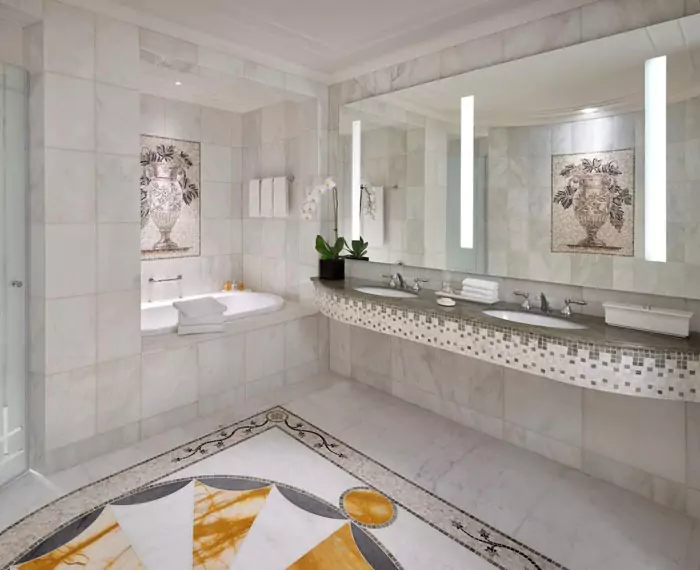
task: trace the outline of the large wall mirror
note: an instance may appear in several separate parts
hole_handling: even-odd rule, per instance
[[[369,260],[497,276],[700,299],[700,16],[694,16],[352,103],[341,108],[341,152],[343,184],[354,190],[343,211],[343,234],[361,234],[369,243]]]

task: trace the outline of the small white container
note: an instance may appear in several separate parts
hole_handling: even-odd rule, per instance
[[[692,312],[646,306],[617,303],[604,303],[606,324],[632,329],[669,335],[679,337],[688,337],[690,333],[690,320],[693,314]]]

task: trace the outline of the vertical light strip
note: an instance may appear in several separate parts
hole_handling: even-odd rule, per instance
[[[351,235],[353,240],[359,239],[361,232],[361,218],[360,213],[361,191],[361,121],[357,120],[352,122],[352,178],[351,183],[352,187],[351,230]]]
[[[649,261],[665,262],[667,258],[667,229],[666,225],[667,197],[667,179],[667,57],[663,56],[647,60],[645,66],[645,238],[645,259]]]
[[[461,150],[460,211],[460,224],[461,232],[460,236],[461,249],[472,249],[474,245],[474,95],[461,98]]]

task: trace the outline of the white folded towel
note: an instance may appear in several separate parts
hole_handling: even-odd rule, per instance
[[[214,325],[223,324],[226,320],[225,314],[215,315],[208,315],[201,317],[187,317],[181,314],[179,316],[178,325],[187,326]]]
[[[478,293],[491,294],[496,293],[498,292],[498,288],[480,288],[469,286],[463,286],[462,289],[464,291],[468,291]]]
[[[200,334],[211,333],[219,333],[224,331],[224,327],[223,323],[219,324],[212,324],[190,325],[178,325],[178,335]]]
[[[499,289],[499,283],[490,281],[470,278],[465,278],[462,282],[463,287],[470,287],[478,289],[495,290]]]
[[[212,297],[205,297],[201,298],[174,302],[173,305],[178,311],[180,315],[189,318],[198,318],[213,315],[220,315],[225,312],[226,306],[218,302]]]

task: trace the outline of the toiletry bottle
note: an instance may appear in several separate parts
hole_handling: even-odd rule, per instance
[[[232,285],[231,281],[228,281],[228,280],[224,282],[224,286],[223,290],[226,291],[231,291],[232,289]]]

